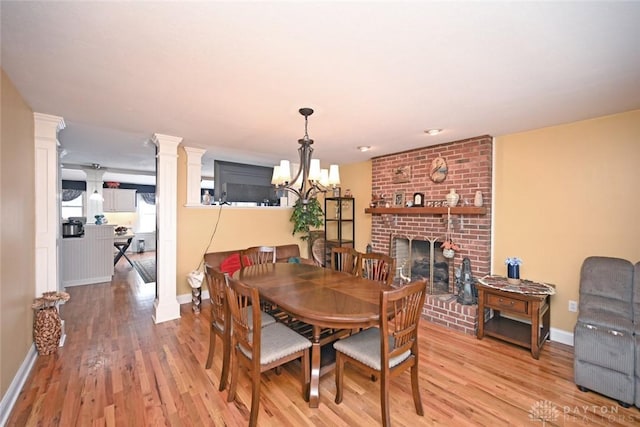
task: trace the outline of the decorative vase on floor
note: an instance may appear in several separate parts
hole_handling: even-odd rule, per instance
[[[456,193],[455,189],[451,189],[449,194],[446,195],[446,197],[447,203],[449,207],[453,207],[457,205],[460,196]]]
[[[519,265],[515,265],[509,264],[507,266],[507,279],[508,283],[515,285],[516,285],[520,284]]]
[[[62,323],[58,311],[56,307],[46,307],[37,310],[34,325],[34,337],[35,345],[39,355],[48,355],[57,351],[62,333]]]

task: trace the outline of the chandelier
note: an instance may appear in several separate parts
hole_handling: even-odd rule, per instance
[[[292,180],[291,171],[291,166],[289,160],[281,160],[279,165],[274,166],[273,174],[271,183],[279,190],[285,190],[295,195],[305,205],[320,192],[326,192],[331,186],[334,190],[334,196],[339,195],[339,187],[340,181],[338,165],[330,165],[329,169],[320,169],[320,160],[312,158],[313,148],[312,149],[313,140],[308,137],[308,117],[313,114],[313,109],[309,108],[300,108],[299,113],[305,117],[305,133],[303,138],[298,140],[300,147],[298,148],[299,160],[299,165],[298,170]]]

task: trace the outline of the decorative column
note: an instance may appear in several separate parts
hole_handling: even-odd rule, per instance
[[[35,221],[35,284],[35,296],[39,297],[45,292],[54,292],[58,290],[58,280],[57,241],[61,228],[60,224],[58,200],[58,148],[59,142],[57,138],[58,132],[66,127],[62,117],[38,113],[34,113],[35,176],[35,184],[34,193],[36,198]]]
[[[152,141],[157,147],[156,210],[158,235],[156,252],[157,264],[156,299],[154,303],[154,313],[153,318],[155,323],[159,323],[180,318],[180,306],[177,300],[176,272],[177,258],[177,149],[183,138],[159,134],[153,134]]]
[[[207,150],[183,146],[184,151],[185,150],[187,157],[187,197],[186,206],[197,206],[201,204],[200,195],[202,173],[202,156]]]

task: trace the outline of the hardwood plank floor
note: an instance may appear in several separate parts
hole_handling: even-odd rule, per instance
[[[248,377],[241,378],[235,403],[226,402],[227,392],[218,392],[218,380],[221,369],[221,349],[217,348],[212,369],[204,370],[208,348],[209,326],[208,304],[203,304],[202,314],[194,315],[189,304],[181,307],[182,319],[155,325],[151,318],[155,289],[155,284],[145,284],[125,260],[121,260],[111,283],[68,288],[71,298],[60,310],[66,322],[67,341],[57,354],[39,357],[9,419],[9,426],[242,426],[248,423],[250,394]],[[640,424],[640,411],[633,407],[625,409],[612,400],[594,393],[579,392],[573,382],[573,351],[571,347],[551,342],[545,345],[539,360],[533,360],[528,350],[489,338],[482,340],[421,321],[420,387],[425,417],[416,416],[411,397],[409,373],[391,381],[390,398],[392,424],[399,426],[474,426],[553,425],[624,426]],[[333,373],[322,378],[320,407],[312,410],[302,398],[299,389],[299,363],[291,363],[278,375],[271,371],[263,375],[259,426],[351,426],[380,425],[379,385],[348,367],[345,372],[344,401],[339,405],[334,404],[335,386]],[[545,423],[532,419],[533,415],[544,415]]]

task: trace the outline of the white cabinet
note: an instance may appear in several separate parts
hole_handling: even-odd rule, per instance
[[[117,189],[105,188],[103,191],[103,212],[136,212],[136,190],[122,189]]]

